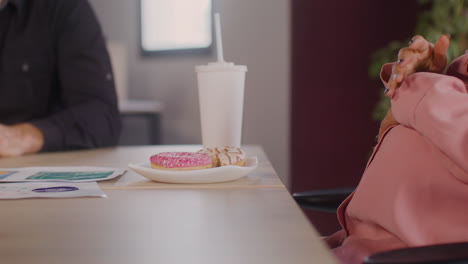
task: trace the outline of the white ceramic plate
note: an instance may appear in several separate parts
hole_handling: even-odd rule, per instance
[[[174,183],[213,183],[231,181],[241,178],[253,171],[257,166],[257,157],[248,157],[246,160],[246,166],[244,167],[229,165],[231,166],[226,166],[206,169],[186,171],[175,171],[152,169],[150,163],[128,164],[128,167],[135,171],[137,173],[147,178],[157,182]]]

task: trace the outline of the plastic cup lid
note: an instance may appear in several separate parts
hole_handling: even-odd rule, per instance
[[[224,71],[239,71],[246,72],[247,70],[247,66],[243,65],[235,65],[234,63],[230,62],[211,62],[213,63],[208,63],[208,65],[203,65],[197,66],[195,67],[197,72],[205,72]]]

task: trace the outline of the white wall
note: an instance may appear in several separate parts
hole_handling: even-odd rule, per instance
[[[248,67],[245,96],[243,144],[257,144],[262,145],[276,170],[285,183],[289,183],[289,123],[290,59],[290,9],[288,0],[214,0],[214,10],[221,13],[225,59]],[[153,99],[163,101],[166,105],[163,120],[163,144],[201,144],[201,136],[196,81],[194,66],[215,60],[215,54],[199,56],[187,56],[141,57],[139,53],[138,0],[89,0],[94,7],[108,40],[123,42],[128,46],[129,72],[129,97],[136,99]]]

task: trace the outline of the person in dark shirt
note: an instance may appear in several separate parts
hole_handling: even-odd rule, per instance
[[[120,135],[121,126],[111,66],[101,28],[87,0],[0,0],[0,157],[15,156],[42,151],[53,151],[111,146],[116,144]]]

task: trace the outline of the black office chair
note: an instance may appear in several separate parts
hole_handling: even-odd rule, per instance
[[[371,255],[365,259],[364,264],[443,264],[468,264],[468,242],[464,243],[457,243],[434,245],[428,246],[407,248],[382,252]],[[297,203],[302,207],[319,211],[336,213],[338,207],[354,190],[354,188],[342,188],[340,189],[333,189],[294,193],[293,196]]]

